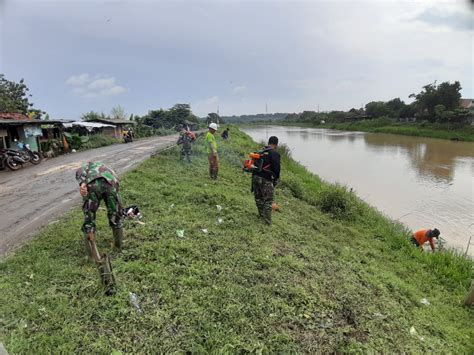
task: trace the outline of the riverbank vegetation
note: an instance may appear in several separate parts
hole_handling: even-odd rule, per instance
[[[398,97],[387,102],[379,101],[370,102],[360,109],[353,108],[347,112],[343,111],[320,112],[306,111],[296,114],[290,114],[284,119],[284,124],[299,124],[345,130],[357,130],[370,132],[389,133],[469,141],[474,141],[474,128],[471,124],[473,116],[472,104],[465,100],[461,100],[461,85],[457,81],[453,83],[445,82],[438,85],[434,83],[425,85],[420,93],[408,95],[415,100],[411,104],[407,104]]]
[[[404,227],[390,222],[343,187],[328,185],[294,161],[282,150],[282,179],[275,196],[282,212],[275,212],[273,225],[269,228],[258,221],[250,187],[250,177],[241,171],[242,159],[258,146],[248,136],[232,128],[230,142],[218,140],[221,160],[219,179],[215,182],[208,179],[207,158],[202,138],[195,144],[192,164],[180,162],[178,149],[172,149],[155,156],[122,178],[124,204],[138,204],[144,216],[144,226],[127,220],[124,252],[112,258],[118,286],[116,295],[106,297],[98,286],[97,269],[86,261],[80,230],[82,215],[78,208],[56,223],[43,229],[30,244],[0,263],[0,339],[11,353],[83,352],[87,353],[192,352],[341,352],[345,351],[470,353],[473,349],[472,309],[461,306],[472,276],[471,261],[447,252],[433,254],[420,252],[409,243]],[[99,211],[97,240],[101,251],[110,250],[111,237],[106,220],[106,213],[102,207]]]
[[[319,127],[352,131],[360,131],[378,133],[400,134],[403,135],[428,137],[453,140],[474,142],[474,126],[468,125],[455,125],[425,122],[421,123],[411,122],[398,122],[388,118],[381,118],[377,119],[346,123],[335,123],[327,125],[320,124]]]

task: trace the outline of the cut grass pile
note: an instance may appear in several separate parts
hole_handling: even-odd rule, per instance
[[[242,160],[258,146],[246,135],[233,128],[230,143],[218,140],[221,160],[219,180],[215,182],[208,179],[207,162],[202,137],[195,143],[193,163],[179,162],[176,148],[150,159],[122,179],[124,205],[138,203],[144,216],[145,226],[127,220],[124,252],[112,258],[118,289],[115,295],[106,297],[98,286],[97,269],[86,261],[80,230],[83,215],[77,208],[58,222],[43,229],[34,241],[0,263],[0,338],[10,353],[83,353],[198,352],[321,352],[348,351],[469,353],[473,351],[473,310],[460,306],[472,278],[472,262],[448,252],[436,254],[421,253],[407,241],[407,233],[402,226],[392,223],[340,186],[327,185],[285,154],[282,159],[282,179],[275,196],[282,212],[275,213],[273,226],[269,228],[257,220],[255,206],[250,190],[250,176],[241,172]],[[99,210],[97,238],[100,250],[110,250],[111,236],[104,210]],[[130,293],[136,294],[139,309],[130,302]],[[184,230],[184,236],[179,238],[177,230]],[[425,297],[431,305],[419,303]]]

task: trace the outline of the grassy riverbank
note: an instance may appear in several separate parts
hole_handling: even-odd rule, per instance
[[[391,223],[352,194],[341,188],[327,185],[285,155],[283,159],[282,181],[275,195],[282,212],[275,213],[273,226],[269,229],[255,219],[256,211],[249,189],[249,176],[242,173],[240,167],[245,154],[257,146],[243,133],[234,131],[230,142],[219,142],[221,153],[221,172],[218,182],[208,180],[207,163],[201,137],[196,145],[192,165],[179,162],[177,150],[173,149],[147,161],[123,178],[123,198],[127,204],[138,203],[143,211],[145,226],[127,222],[125,251],[112,261],[119,286],[117,294],[108,298],[100,291],[95,267],[86,262],[80,237],[81,213],[77,208],[59,222],[44,229],[33,242],[0,264],[0,337],[10,353],[83,352],[88,353],[135,352],[209,351],[326,352],[357,350],[387,352],[447,352],[468,353],[473,351],[472,310],[460,306],[472,278],[471,262],[449,253],[432,254],[419,252],[408,243],[402,227]],[[110,237],[104,211],[100,211],[98,240],[100,249],[109,249]],[[129,303],[129,292],[137,294],[140,311]],[[420,303],[421,298],[428,298],[430,305]],[[184,230],[184,237],[177,236],[177,230]],[[416,335],[409,334],[411,326],[417,331]]]
[[[452,140],[467,141],[474,142],[474,126],[469,125],[462,127],[455,127],[444,124],[410,123],[401,123],[391,122],[390,120],[377,119],[351,123],[343,123],[323,125],[332,129],[355,131],[360,131],[378,133],[384,133],[436,138]],[[323,127],[321,124],[319,127]]]

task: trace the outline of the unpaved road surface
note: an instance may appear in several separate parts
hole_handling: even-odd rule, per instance
[[[78,185],[75,179],[75,171],[82,163],[90,161],[101,161],[112,167],[119,175],[135,166],[146,159],[154,152],[165,149],[174,145],[177,139],[177,135],[154,137],[127,144],[119,144],[61,156],[57,158],[47,160],[36,166],[29,164],[18,171],[0,171],[0,258],[4,257],[15,249],[27,242],[39,228],[50,223],[66,212],[74,205],[80,205],[80,196],[78,190]]]

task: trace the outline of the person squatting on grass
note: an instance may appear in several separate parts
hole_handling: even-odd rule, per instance
[[[423,251],[423,245],[428,241],[433,252],[435,251],[435,246],[433,238],[439,239],[440,232],[438,229],[434,228],[433,230],[429,229],[422,229],[417,231],[412,235],[411,242],[418,247]]]
[[[113,231],[114,245],[117,250],[121,251],[123,240],[123,218],[119,192],[119,180],[115,172],[109,167],[101,162],[89,162],[81,166],[76,172],[76,179],[79,183],[80,187],[80,193],[83,198],[83,204],[84,222],[82,226],[82,230],[84,234],[86,249],[89,257],[92,258],[92,253],[87,238],[88,233],[95,233],[96,227],[96,213],[102,199],[106,205],[109,224]]]
[[[217,145],[216,140],[214,135],[218,128],[217,123],[210,123],[208,129],[209,127],[205,140],[207,146],[207,150],[209,159],[209,171],[211,179],[217,179],[218,173],[218,162]]]
[[[268,144],[261,152],[261,169],[252,173],[252,187],[251,189],[254,194],[255,200],[259,215],[269,226],[272,222],[272,208],[274,193],[274,189],[278,182],[280,177],[280,156],[276,149],[278,145],[278,138],[272,135],[269,139]]]

